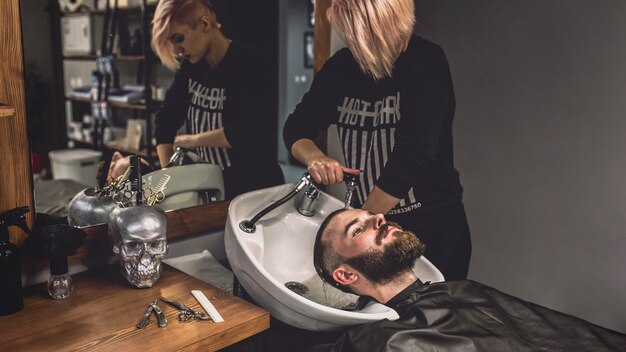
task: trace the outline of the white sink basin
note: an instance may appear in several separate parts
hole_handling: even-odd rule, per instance
[[[395,311],[381,304],[374,303],[357,312],[330,307],[327,298],[334,306],[343,307],[356,300],[357,296],[347,294],[328,285],[323,285],[313,266],[313,244],[319,225],[329,213],[344,206],[342,202],[321,191],[316,214],[312,217],[305,217],[296,211],[293,199],[269,213],[257,223],[255,233],[246,233],[239,228],[239,223],[244,220],[248,220],[271,203],[280,199],[296,186],[293,184],[287,184],[244,194],[231,201],[225,232],[225,247],[228,260],[235,275],[248,294],[260,305],[266,309],[276,318],[290,325],[307,330],[337,330],[353,325],[384,319],[396,320],[398,316]],[[422,281],[443,281],[443,275],[423,256],[416,264],[414,270]],[[286,282],[299,288],[303,283],[310,291],[302,296],[285,287]]]

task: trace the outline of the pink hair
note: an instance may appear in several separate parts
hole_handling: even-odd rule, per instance
[[[165,66],[173,70],[179,69],[180,64],[175,55],[172,44],[168,39],[170,26],[172,25],[173,21],[186,19],[189,15],[198,13],[202,6],[212,14],[212,22],[217,23],[213,6],[209,0],[160,0],[156,8],[152,23],[152,37],[151,44],[152,48]]]
[[[327,12],[327,16],[334,29],[343,34],[347,45],[362,71],[377,80],[387,77],[391,77],[395,62],[405,48],[412,34],[415,22],[414,5],[413,0],[333,0]]]

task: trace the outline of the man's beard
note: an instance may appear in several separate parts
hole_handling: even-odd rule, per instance
[[[349,259],[345,262],[360,272],[376,285],[382,285],[387,283],[402,274],[412,269],[416,261],[421,255],[424,249],[424,245],[420,242],[416,235],[411,232],[402,230],[402,228],[396,224],[391,222],[387,222],[380,227],[379,232],[375,240],[378,245],[382,244],[382,240],[390,225],[400,230],[392,233],[396,240],[385,245],[382,250],[375,249],[371,249],[359,255]]]

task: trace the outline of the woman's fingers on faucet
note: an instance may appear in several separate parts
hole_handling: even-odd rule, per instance
[[[347,173],[359,176],[363,171],[359,169],[355,169],[346,167],[342,167],[342,169],[343,173]]]
[[[356,175],[361,175],[362,170],[350,168],[344,166],[334,159],[325,156],[325,157],[314,161],[309,165],[308,170],[314,181],[320,184],[326,185],[339,183],[345,180],[344,179],[345,173]]]
[[[339,163],[333,160],[329,160],[329,162],[324,165],[323,180],[325,177],[325,185],[337,183],[336,176],[336,171],[339,167]]]
[[[308,171],[309,173],[313,179],[313,181],[321,185],[322,181],[320,174],[312,168],[310,167],[309,166]]]
[[[339,165],[341,167],[334,168],[333,171],[334,173],[333,178],[334,182],[331,183],[338,183],[342,181],[343,179],[343,174],[342,170],[343,166]]]
[[[308,170],[310,174],[313,178],[315,182],[325,185],[333,184],[339,182],[343,179],[343,175],[342,170],[343,167],[340,163],[333,159],[328,157],[325,157],[314,161],[308,166]]]
[[[322,184],[322,177],[319,170],[319,165],[318,167],[317,162],[313,162],[312,164],[307,167],[307,170],[315,182],[319,184]]]

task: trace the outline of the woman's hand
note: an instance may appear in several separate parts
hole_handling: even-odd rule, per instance
[[[191,149],[196,148],[200,146],[198,139],[198,135],[194,135],[186,134],[184,135],[178,135],[176,136],[173,144],[173,148],[182,147],[187,149]]]
[[[228,148],[232,148],[224,133],[224,128],[220,128],[208,131],[197,134],[188,134],[176,136],[173,145],[173,149],[179,146],[188,149],[203,147]]]
[[[313,178],[315,182],[326,185],[338,183],[343,181],[344,173],[350,173],[358,175],[362,172],[356,169],[347,168],[334,159],[330,158],[319,149],[311,139],[303,138],[295,142],[291,148],[292,155],[298,160],[307,166],[308,172]]]
[[[327,185],[342,182],[344,178],[344,173],[349,173],[357,175],[360,174],[360,170],[348,168],[342,165],[334,159],[322,154],[308,162],[307,169],[310,174],[317,183]]]

